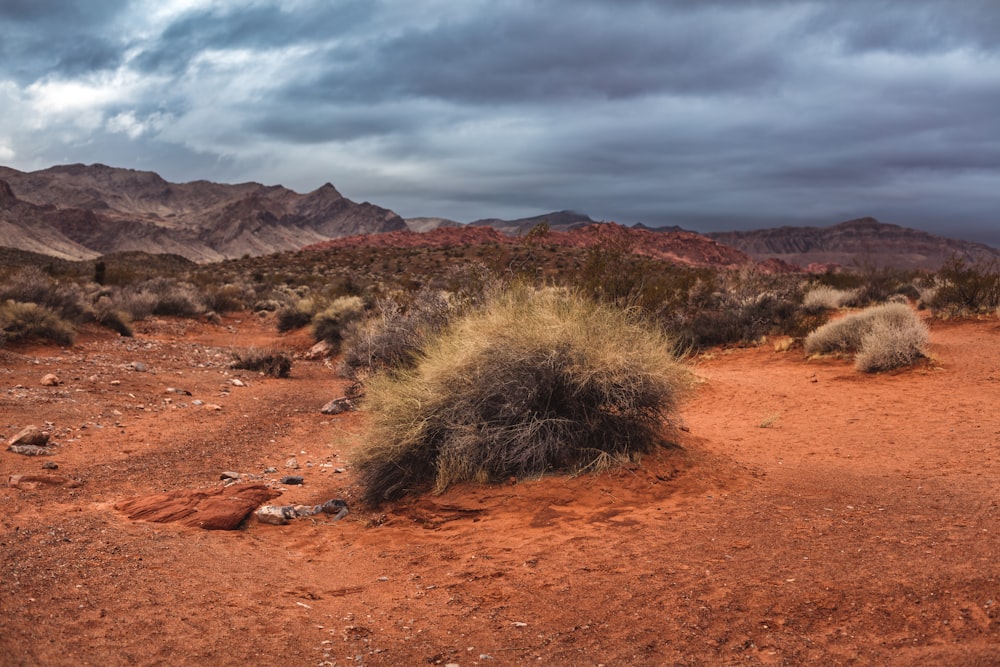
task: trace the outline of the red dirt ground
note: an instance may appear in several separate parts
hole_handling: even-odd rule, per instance
[[[349,452],[363,441],[363,413],[329,417],[318,410],[346,386],[323,361],[297,361],[288,380],[229,370],[230,350],[254,344],[305,350],[305,335],[278,336],[269,322],[246,316],[212,324],[167,320],[144,323],[133,340],[87,329],[71,349],[36,346],[0,350],[0,426],[7,438],[25,425],[52,422],[58,454],[34,458],[0,450],[0,486],[11,474],[57,474],[83,481],[81,486],[0,487],[0,665],[417,665],[996,665],[1000,662],[1000,325],[996,320],[931,324],[931,363],[916,369],[871,376],[857,374],[845,360],[805,360],[800,351],[776,353],[769,347],[716,352],[692,361],[701,385],[683,408],[679,447],[647,458],[641,467],[607,474],[462,488],[370,512],[355,504]],[[226,470],[252,474],[284,490],[277,504],[316,503],[345,497],[353,512],[341,521],[300,519],[287,526],[263,525],[251,517],[239,531],[217,531],[129,520],[112,506],[123,499],[181,489],[215,488]],[[306,477],[303,487],[280,487],[276,480],[293,471]],[[46,372],[64,380],[58,388],[39,385]],[[283,467],[293,454],[303,467],[296,472]],[[167,386],[187,389],[192,397],[165,393]],[[149,365],[144,374],[127,368],[132,361]],[[58,463],[58,471],[40,470],[45,459]],[[191,405],[197,398],[222,410]]]

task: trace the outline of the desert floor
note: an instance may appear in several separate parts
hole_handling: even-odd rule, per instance
[[[770,347],[716,351],[691,360],[700,385],[680,411],[679,447],[649,456],[640,467],[597,476],[561,477],[453,489],[444,495],[418,498],[374,512],[355,504],[349,453],[363,441],[363,413],[321,415],[320,406],[342,394],[346,385],[324,361],[297,361],[288,380],[228,369],[232,349],[269,344],[304,352],[311,343],[304,333],[279,337],[271,323],[248,315],[213,324],[168,319],[141,323],[134,339],[87,328],[70,349],[30,345],[0,350],[0,427],[6,439],[28,424],[50,425],[58,453],[36,458],[0,450],[0,665],[420,665],[870,665],[998,665],[1000,652],[1000,322],[931,323],[931,361],[915,369],[870,376],[856,373],[847,359],[806,360],[799,349],[779,354]],[[251,516],[239,530],[225,531],[130,520],[113,506],[123,500],[183,489],[217,489],[223,471],[236,471],[284,490],[275,504],[314,503],[344,497],[353,510],[343,521],[301,518],[286,526],[264,525]],[[280,477],[302,474],[303,486],[280,486]],[[47,372],[61,378],[58,387],[39,384]],[[284,467],[294,455],[301,469]]]

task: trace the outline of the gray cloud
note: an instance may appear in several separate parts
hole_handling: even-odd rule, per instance
[[[779,224],[831,224],[850,217],[874,215],[889,222],[985,238],[996,225],[994,188],[1000,169],[1000,6],[988,0],[833,1],[611,0],[380,2],[212,2],[185,7],[157,2],[99,3],[101,9],[86,12],[62,2],[12,1],[0,5],[0,155],[13,154],[10,166],[36,168],[71,159],[153,169],[172,179],[259,180],[309,190],[328,180],[352,198],[372,200],[406,215],[439,215],[464,220],[572,208],[602,219],[713,230]]]

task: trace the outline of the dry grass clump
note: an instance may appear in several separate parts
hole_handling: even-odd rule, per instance
[[[596,469],[635,458],[660,443],[660,430],[687,386],[688,374],[675,358],[671,341],[638,321],[629,311],[598,304],[577,294],[551,288],[538,290],[518,286],[493,295],[484,306],[454,320],[442,333],[427,342],[412,370],[375,376],[368,387],[366,405],[370,418],[370,438],[355,459],[366,502],[377,504],[429,486],[439,493],[454,483],[537,476],[548,471]]]
[[[251,347],[245,350],[233,352],[234,359],[231,368],[254,371],[277,378],[285,378],[289,376],[292,367],[293,359],[291,354],[287,352],[269,348],[263,349]]]
[[[73,326],[52,309],[46,306],[33,303],[22,303],[7,299],[0,307],[0,331],[5,342],[15,342],[33,339],[47,340],[60,345],[71,345],[76,337]]]
[[[849,305],[857,299],[858,290],[839,289],[826,285],[816,285],[803,295],[803,308],[809,312],[816,312],[824,310],[835,310]]]
[[[893,303],[871,307],[826,324],[810,334],[805,341],[806,354],[818,354],[844,352],[856,353],[855,364],[858,370],[869,372],[893,369],[911,364],[924,355],[923,351],[928,341],[928,332],[926,326],[908,305]]]

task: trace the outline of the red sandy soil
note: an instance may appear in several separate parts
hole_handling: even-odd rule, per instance
[[[648,457],[641,466],[607,474],[456,488],[441,496],[416,498],[372,513],[355,502],[349,453],[364,440],[363,413],[327,417],[319,408],[346,387],[324,361],[297,361],[288,380],[229,370],[229,350],[254,344],[306,350],[306,335],[278,336],[271,323],[248,316],[212,324],[167,320],[144,323],[133,340],[87,329],[71,349],[37,346],[0,350],[0,425],[6,438],[28,424],[51,422],[59,452],[46,458],[0,451],[0,481],[13,474],[55,474],[82,481],[82,485],[0,486],[0,665],[13,665],[702,665],[1000,665],[1000,324],[995,320],[931,324],[931,362],[915,369],[869,376],[856,373],[846,359],[805,360],[800,350],[777,354],[771,347],[718,351],[692,361],[701,385],[682,410],[681,447]],[[346,498],[353,512],[339,522],[306,518],[284,526],[263,525],[251,517],[239,530],[221,531],[129,520],[113,506],[121,500],[182,489],[217,489],[227,469],[255,475],[283,492],[276,504],[313,503]],[[306,479],[302,487],[279,485],[276,480],[295,471]],[[44,388],[38,381],[49,372],[64,383]],[[294,454],[303,468],[290,472],[283,465]],[[147,373],[127,369],[130,361],[148,364]],[[193,396],[164,393],[167,386],[187,389]],[[222,409],[192,406],[194,398]]]

